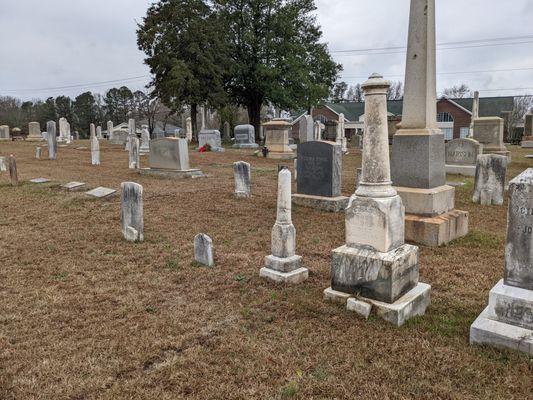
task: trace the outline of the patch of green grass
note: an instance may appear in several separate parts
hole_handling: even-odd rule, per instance
[[[236,275],[234,279],[238,282],[242,282],[246,281],[246,277],[243,275],[240,274]]]
[[[148,313],[154,314],[157,313],[157,309],[153,307],[149,306],[145,308],[145,311]]]
[[[173,270],[178,270],[179,268],[179,264],[177,260],[171,259],[172,260],[167,260],[165,267],[166,269]]]
[[[315,379],[320,380],[324,380],[329,376],[329,372],[328,371],[325,367],[321,366],[317,366],[311,374],[311,376]]]
[[[421,323],[428,333],[438,336],[448,338],[468,335],[469,327],[471,322],[469,317],[463,313],[458,312],[451,314],[435,314],[431,316],[425,316],[428,318]]]
[[[284,399],[292,398],[298,394],[299,388],[298,384],[294,381],[292,381],[280,389],[281,398]]]
[[[63,272],[52,276],[53,279],[57,281],[66,281],[66,280],[68,277],[68,273]]]
[[[463,247],[474,248],[494,249],[498,249],[503,241],[505,237],[481,231],[472,231],[466,236],[453,241],[448,245],[458,245]]]

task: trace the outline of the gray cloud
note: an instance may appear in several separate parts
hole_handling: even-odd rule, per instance
[[[47,88],[114,80],[147,75],[149,70],[143,63],[143,55],[136,47],[136,23],[145,13],[149,2],[145,0],[2,0],[0,7],[0,52],[2,59],[0,70],[0,95],[13,95],[24,98],[56,96],[63,93],[74,96],[85,90],[104,92],[109,87],[125,84],[134,89],[142,88],[148,79],[141,79],[76,88],[35,91],[27,89]],[[409,0],[317,0],[317,17],[331,50],[406,46]],[[531,0],[437,0],[437,41],[441,43],[490,38],[533,35],[533,8]],[[438,72],[455,72],[518,68],[533,68],[533,43],[438,51]],[[335,58],[344,65],[343,80],[353,84],[364,81],[364,77],[373,72],[379,72],[392,80],[403,80],[405,58],[403,54],[360,55],[352,56],[335,53]],[[473,89],[533,88],[533,70],[490,73],[438,75],[438,89],[465,82]],[[533,93],[533,89],[495,92],[482,92],[482,96]]]

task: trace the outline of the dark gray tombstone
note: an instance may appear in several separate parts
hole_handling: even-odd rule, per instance
[[[297,168],[298,172],[297,181],[297,193],[307,195],[329,197],[336,197],[341,195],[341,188],[342,154],[341,146],[333,143],[322,141],[311,141],[299,145],[297,151]]]
[[[235,144],[232,146],[235,148],[257,148],[258,144],[255,141],[255,130],[254,126],[250,125],[239,125],[235,127],[234,132]]]

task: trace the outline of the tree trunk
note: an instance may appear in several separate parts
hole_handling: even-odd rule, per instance
[[[261,111],[262,103],[261,99],[255,98],[250,101],[247,107],[249,122],[255,129],[255,134],[256,142],[260,141],[261,118],[260,115]]]
[[[192,142],[193,142],[197,143],[198,141],[197,117],[197,104],[191,104],[191,113],[192,133]]]

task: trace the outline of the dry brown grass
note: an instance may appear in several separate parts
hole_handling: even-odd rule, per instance
[[[88,199],[81,193],[64,193],[53,184],[10,187],[5,172],[0,178],[0,398],[7,399],[343,399],[533,399],[533,363],[522,355],[468,345],[469,326],[486,305],[489,289],[502,277],[506,207],[481,207],[470,203],[471,185],[457,189],[457,208],[470,211],[470,236],[439,249],[421,248],[421,280],[432,285],[432,303],[426,316],[397,329],[380,320],[361,321],[340,306],[322,301],[322,292],[329,284],[330,251],[344,242],[343,216],[302,208],[293,210],[293,219],[298,232],[298,251],[311,271],[309,281],[289,288],[263,281],[257,276],[264,256],[270,253],[270,230],[275,218],[276,162],[249,157],[250,151],[202,154],[191,153],[191,163],[210,175],[208,179],[179,181],[140,176],[127,169],[126,152],[103,144],[101,167],[91,167],[89,150],[75,150],[82,142],[60,150],[57,162],[34,160],[34,145],[27,143],[0,143],[0,154],[16,153],[21,181],[37,177],[50,177],[56,184],[77,180],[118,189],[122,181],[133,180],[145,186],[145,243],[135,245],[122,240],[119,223],[119,198],[101,201]],[[253,199],[240,201],[233,198],[232,162],[242,159],[253,163]],[[214,239],[216,268],[209,269],[192,264],[193,236],[203,231]],[[360,165],[360,154],[346,155],[344,165],[344,193],[348,195],[353,189],[355,167]],[[523,158],[525,151],[515,148],[510,177],[533,165],[533,161]]]

